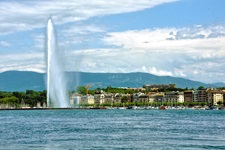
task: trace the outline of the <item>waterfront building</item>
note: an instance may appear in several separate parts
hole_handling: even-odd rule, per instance
[[[104,103],[105,99],[104,101],[105,97],[105,96],[103,92],[104,91],[96,91],[94,97],[94,104],[95,106],[99,106],[99,105]]]
[[[193,95],[193,102],[198,102],[198,90],[194,90]]]
[[[223,94],[223,102],[225,102],[225,90],[222,90]]]
[[[94,104],[94,96],[89,94],[82,96],[81,99],[80,104],[86,105],[87,103],[87,105],[90,104],[90,105]]]
[[[149,103],[149,96],[145,94],[141,94],[143,95],[140,95],[138,101],[143,104],[145,105],[145,104]]]
[[[131,102],[139,102],[139,98],[142,94],[143,95],[145,94],[140,92],[138,93],[132,94],[131,97]]]
[[[122,94],[121,93],[118,93],[114,94],[113,98],[114,96],[114,98],[113,102],[116,103],[121,103]]]
[[[109,93],[111,94],[105,94],[104,97],[104,103],[111,104],[113,103],[114,99],[113,94]]]
[[[158,93],[155,95],[154,102],[160,103],[163,102],[164,97],[165,93],[161,92],[162,93]]]
[[[201,90],[197,90],[197,102],[207,102],[208,98],[207,95],[208,97],[207,92],[208,89],[199,89]]]
[[[155,95],[158,93],[154,92],[149,92],[148,94],[149,98],[149,102],[152,103],[155,101]]]
[[[194,91],[192,90],[187,90],[185,91],[184,92],[184,102],[193,102],[194,100]]]
[[[164,98],[164,92],[149,92],[148,94],[149,98],[149,102],[152,103],[153,102],[162,103]]]
[[[175,91],[177,92],[172,91],[174,92],[166,92],[164,96],[163,102],[167,102],[171,103],[175,102],[176,104],[176,102],[183,103],[184,101],[184,93],[182,92]]]
[[[208,104],[217,105],[217,102],[221,101],[222,103],[223,101],[223,96],[224,92],[219,90],[207,90],[207,97],[208,99],[207,100]]]

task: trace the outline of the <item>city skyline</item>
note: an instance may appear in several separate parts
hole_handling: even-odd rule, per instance
[[[223,8],[225,1],[221,0],[148,0],[132,1],[126,0],[122,2],[118,0],[109,1],[96,0],[88,2],[83,2],[76,0],[72,0],[64,2],[57,0],[48,1],[40,0],[9,0],[11,1],[2,0],[0,3],[1,22],[0,27],[0,72],[11,70],[16,70],[42,72],[46,72],[45,58],[46,44],[46,25],[50,15],[54,21],[58,42],[58,49],[64,51],[65,65],[65,71],[72,71],[95,72],[117,72],[121,73],[130,72],[145,72],[160,76],[167,75],[176,77],[180,77],[207,83],[220,82],[225,82],[225,11]]]

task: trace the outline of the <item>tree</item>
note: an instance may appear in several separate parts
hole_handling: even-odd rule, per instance
[[[76,88],[76,92],[78,92],[80,94],[85,95],[86,93],[86,87],[84,86],[79,86]]]
[[[222,101],[218,101],[217,104],[220,106],[222,103]]]
[[[0,92],[0,98],[8,97],[12,96],[12,93],[10,92]]]
[[[9,97],[2,98],[0,102],[6,104],[13,105],[17,105],[19,103],[19,99],[17,97],[13,96]]]
[[[201,86],[196,89],[198,90],[203,90],[204,88],[204,86]]]
[[[122,96],[121,100],[121,104],[122,103],[128,102],[128,97],[126,96]]]
[[[12,92],[13,96],[17,97],[20,101],[21,103],[21,100],[26,98],[26,94],[23,92],[13,92],[13,94]]]

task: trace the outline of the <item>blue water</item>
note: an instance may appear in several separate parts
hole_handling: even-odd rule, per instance
[[[0,111],[0,149],[188,149],[225,149],[225,111],[197,110],[19,110],[13,111]]]

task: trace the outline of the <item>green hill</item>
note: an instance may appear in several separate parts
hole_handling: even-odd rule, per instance
[[[69,90],[73,90],[79,85],[91,85],[94,87],[105,87],[109,86],[116,87],[141,87],[145,84],[176,84],[180,88],[186,88],[184,87],[192,88],[196,88],[200,86],[209,87],[215,87],[215,85],[194,81],[186,79],[167,76],[156,76],[151,74],[138,72],[134,73],[94,73],[74,72],[67,72],[66,74]],[[0,73],[0,91],[24,91],[28,89],[40,91],[46,89],[45,83],[46,79],[46,74],[38,73],[34,72],[20,71],[9,71]]]

